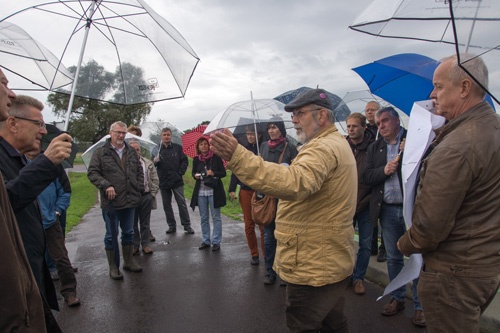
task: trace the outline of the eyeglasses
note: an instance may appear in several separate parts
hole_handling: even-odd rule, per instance
[[[14,118],[23,120],[28,121],[39,126],[39,128],[46,128],[46,125],[44,121],[32,119],[22,117],[18,116],[14,116]]]
[[[299,119],[305,114],[308,112],[311,112],[321,110],[321,108],[314,108],[316,109],[312,109],[304,111],[300,110],[292,112],[291,117],[292,121],[293,120],[295,116],[295,118]]]
[[[128,132],[122,131],[110,130],[113,132],[119,135],[126,135],[127,133]]]

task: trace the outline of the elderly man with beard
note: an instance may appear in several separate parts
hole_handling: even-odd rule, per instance
[[[499,208],[500,198],[500,116],[484,101],[485,91],[458,64],[457,55],[444,58],[435,71],[433,77],[434,89],[431,94],[437,114],[441,115],[449,122],[436,131],[436,137],[431,146],[432,150],[422,162],[420,177],[412,218],[412,227],[399,239],[398,248],[405,254],[422,253],[424,264],[421,272],[418,291],[427,314],[427,332],[480,332],[479,318],[497,294],[500,283],[500,212]],[[466,60],[464,66],[484,87],[488,87],[488,71],[482,59],[468,54],[461,54],[459,59]]]
[[[58,177],[58,165],[71,154],[71,136],[64,134],[52,140],[45,152],[28,164],[23,154],[32,150],[38,149],[42,135],[47,133],[42,113],[43,104],[37,100],[28,96],[15,96],[7,87],[7,80],[2,72],[1,76],[4,98],[12,100],[0,106],[3,120],[0,124],[0,169],[17,222],[17,227],[9,226],[12,233],[18,226],[32,273],[27,273],[24,258],[24,250],[19,249],[14,255],[8,247],[2,254],[7,263],[16,258],[20,259],[19,267],[9,270],[4,266],[0,287],[9,289],[2,293],[0,308],[1,312],[0,327],[2,331],[23,330],[44,331],[43,322],[49,331],[57,331],[59,328],[48,306],[57,310],[58,306],[53,283],[44,260],[45,250],[45,237],[37,197],[48,185]],[[4,221],[12,221],[12,213],[5,205],[7,198],[3,197],[2,206],[5,216]],[[19,277],[15,286],[3,274],[13,274]],[[18,247],[19,237],[15,234],[6,244],[14,242]],[[35,294],[38,289],[41,293],[43,304]],[[34,275],[36,286],[31,282]],[[45,311],[45,321],[42,315]],[[6,245],[2,242],[2,249]]]
[[[257,191],[279,198],[275,232],[277,246],[274,269],[287,284],[286,324],[290,332],[323,330],[341,332],[348,332],[347,319],[344,314],[345,292],[354,264],[354,232],[352,221],[356,209],[357,181],[356,163],[348,143],[334,125],[333,107],[324,89],[312,89],[300,94],[284,108],[290,113],[301,145],[298,154],[289,166],[266,162],[240,145],[227,129],[211,136],[212,150],[228,162],[228,166],[240,180]]]

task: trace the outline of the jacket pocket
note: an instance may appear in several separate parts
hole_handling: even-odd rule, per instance
[[[288,234],[275,230],[275,237],[277,241],[276,257],[275,261],[275,265],[285,272],[290,273],[294,271],[297,266],[298,235],[292,234]]]

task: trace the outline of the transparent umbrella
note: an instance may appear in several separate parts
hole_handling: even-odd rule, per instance
[[[463,1],[455,0],[439,1],[433,0],[374,0],[354,21],[349,27],[354,30],[376,36],[382,37],[428,41],[455,45],[456,51],[459,58],[461,52],[466,52],[481,56],[490,70],[490,86],[486,87],[479,82],[495,101],[499,104],[500,90],[500,36],[498,32],[500,28],[500,1],[496,0]],[[461,66],[466,70],[466,64],[469,59],[459,59]]]
[[[157,144],[147,139],[134,135],[130,133],[126,133],[125,140],[128,144],[131,140],[139,142],[141,149],[141,154],[149,159],[151,157],[154,150],[157,146]],[[81,156],[83,161],[84,165],[88,168],[93,154],[95,150],[105,144],[106,140],[110,138],[110,135],[106,135],[93,145],[86,150]]]
[[[70,90],[64,89],[57,90],[71,95],[65,125],[67,129],[73,101],[75,95],[83,97],[125,105],[139,104],[184,97],[186,90],[199,60],[198,56],[183,37],[170,23],[157,13],[144,0],[62,0],[56,1],[21,0],[17,1],[1,1],[0,6],[0,20],[18,24],[40,41],[50,41],[52,50],[62,63],[76,65],[75,81]],[[106,73],[105,77],[113,82],[104,89],[98,89],[103,82],[96,82],[96,73]],[[95,62],[99,64],[86,71],[80,71],[82,64],[91,64]]]
[[[209,134],[221,129],[228,128],[234,134],[244,134],[248,128],[253,129],[254,132],[264,134],[267,124],[271,121],[283,121],[287,134],[288,139],[296,143],[295,130],[287,130],[294,127],[289,113],[285,111],[283,103],[274,99],[253,99],[235,103],[231,105],[224,111],[220,113],[213,119],[205,130],[204,134]],[[258,143],[258,148],[261,143]]]
[[[12,23],[6,22],[0,22],[0,66],[3,70],[8,78],[10,88],[14,90],[51,90],[70,85],[73,81],[73,76],[69,70],[63,66],[59,66],[59,59],[45,47],[33,38],[25,31],[20,27]],[[54,76],[58,79],[53,80]]]

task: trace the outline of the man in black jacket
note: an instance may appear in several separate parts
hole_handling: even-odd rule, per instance
[[[165,233],[170,234],[176,232],[176,222],[172,207],[172,192],[174,196],[178,206],[181,222],[186,233],[194,235],[194,231],[191,227],[190,218],[184,195],[184,183],[182,178],[186,171],[188,166],[188,161],[187,157],[184,153],[181,145],[172,142],[172,130],[169,128],[163,128],[161,134],[162,144],[158,156],[154,157],[154,162],[156,166],[160,182],[160,187],[162,198],[163,206],[169,228]]]
[[[47,149],[29,164],[23,154],[39,148],[42,135],[47,133],[42,113],[43,105],[40,101],[28,96],[18,96],[11,103],[8,119],[0,123],[0,168],[17,221],[29,262],[39,289],[52,309],[59,310],[54,286],[44,259],[45,253],[45,236],[38,204],[37,197],[59,174],[57,166],[70,155],[72,138],[67,134],[63,134],[53,139]]]
[[[378,126],[381,137],[369,146],[364,174],[364,182],[372,187],[370,203],[370,217],[374,225],[379,218],[387,254],[387,262],[388,274],[391,281],[397,276],[404,266],[404,257],[397,247],[397,242],[407,229],[403,216],[403,192],[401,168],[402,164],[402,153],[404,146],[404,140],[406,136],[406,131],[400,124],[399,114],[393,107],[386,107],[377,111],[375,119]],[[382,314],[388,316],[394,315],[405,309],[406,286],[402,286],[391,293],[391,300],[382,308]],[[413,319],[413,323],[418,326],[425,326],[425,318],[418,297],[416,288],[418,280],[413,281],[413,297],[415,313]]]

